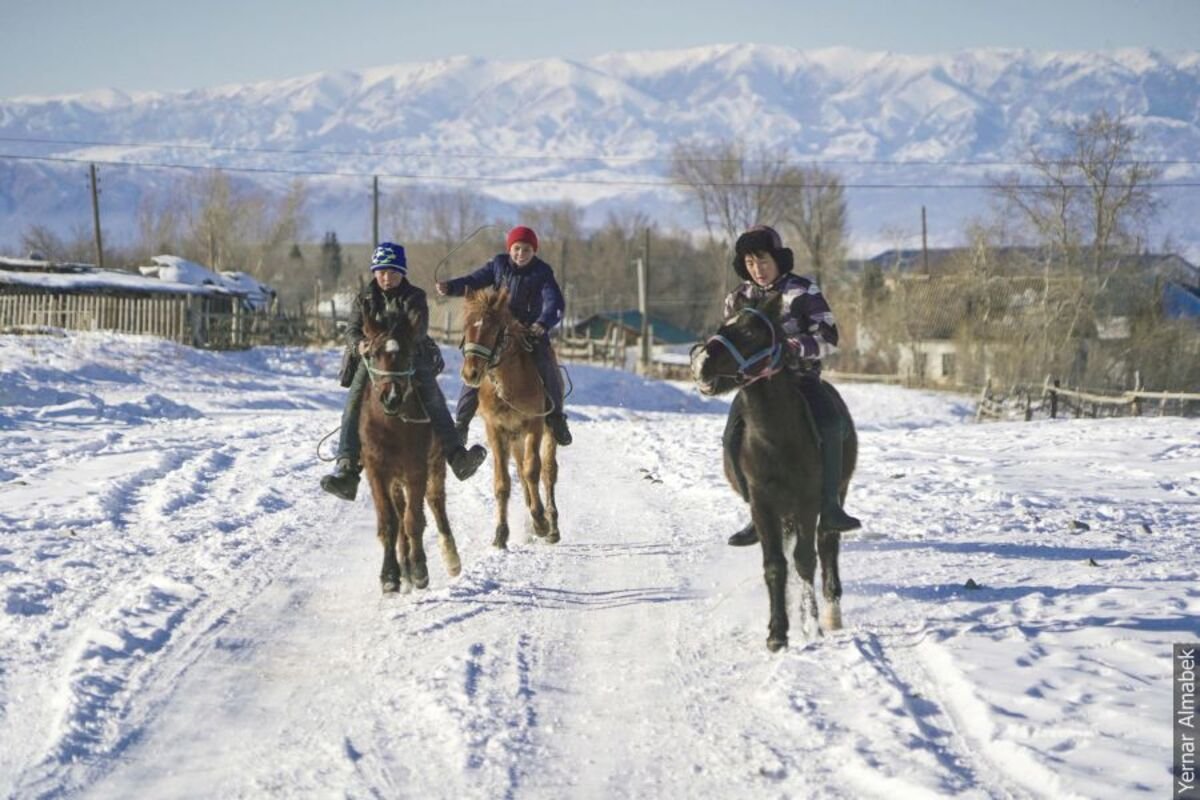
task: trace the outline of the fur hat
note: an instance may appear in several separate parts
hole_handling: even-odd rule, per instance
[[[794,257],[791,249],[783,247],[781,237],[773,228],[763,225],[757,225],[744,232],[737,240],[735,246],[735,256],[733,260],[734,271],[743,280],[751,280],[750,276],[745,266],[745,255],[762,251],[768,253],[774,258],[781,275],[791,272],[794,266]]]
[[[372,255],[371,268],[372,272],[383,269],[393,269],[406,276],[407,270],[406,254],[403,246],[390,242],[382,242],[377,246]]]
[[[524,226],[515,226],[508,234],[506,240],[506,249],[510,250],[515,243],[520,242],[524,242],[530,244],[535,252],[538,250],[538,239],[536,234],[531,228]]]

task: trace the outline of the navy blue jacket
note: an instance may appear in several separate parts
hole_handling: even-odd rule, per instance
[[[345,340],[348,346],[356,351],[358,343],[365,339],[363,314],[370,314],[376,322],[389,327],[394,324],[394,315],[405,313],[415,325],[413,336],[415,342],[420,342],[428,336],[428,306],[425,292],[405,279],[389,293],[385,293],[376,281],[370,280],[358,295],[351,311],[345,333]]]
[[[477,290],[489,287],[509,290],[509,307],[515,318],[525,325],[539,323],[548,331],[562,320],[564,309],[564,300],[551,266],[536,256],[523,268],[515,267],[507,253],[500,253],[482,267],[465,276],[448,281],[448,295],[461,296],[468,290]]]

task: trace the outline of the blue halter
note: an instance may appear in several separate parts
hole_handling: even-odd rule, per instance
[[[725,336],[718,334],[711,337],[709,341],[716,341],[722,344],[736,361],[739,367],[737,375],[748,382],[752,382],[771,375],[778,371],[779,365],[782,359],[782,344],[776,341],[775,325],[765,314],[754,308],[747,307],[739,310],[738,314],[749,313],[759,318],[767,325],[771,332],[772,340],[769,346],[748,357],[743,357],[735,345]],[[754,376],[750,376],[750,368],[765,359],[770,359],[761,373]]]

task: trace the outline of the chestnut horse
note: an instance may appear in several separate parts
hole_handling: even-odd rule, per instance
[[[784,537],[796,536],[793,561],[803,583],[800,608],[802,629],[812,625],[819,636],[814,576],[818,554],[821,566],[823,592],[826,603],[821,620],[828,629],[841,628],[840,600],[842,592],[838,567],[840,532],[818,530],[822,468],[817,432],[792,376],[780,367],[785,338],[778,324],[781,296],[775,295],[757,307],[752,303],[741,308],[706,343],[693,349],[691,366],[693,377],[703,395],[715,395],[741,388],[733,404],[740,404],[746,427],[736,466],[725,453],[725,475],[736,492],[742,493],[736,470],[744,475],[753,522],[760,538],[770,609],[768,648],[774,651],[787,646],[788,620],[786,605],[787,562],[784,552]],[[857,457],[857,436],[851,421],[843,442],[843,474],[837,477],[841,497],[845,496]],[[825,383],[846,418],[850,417],[840,396]]]
[[[507,507],[511,486],[508,464],[510,454],[515,458],[535,534],[552,544],[560,540],[555,492],[558,470],[556,456],[557,444],[544,425],[549,405],[545,388],[538,374],[530,346],[526,344],[527,329],[510,314],[507,290],[485,289],[468,293],[464,302],[463,323],[464,333],[462,379],[467,385],[479,388],[480,411],[485,421],[494,463],[494,494],[497,504],[496,528],[493,546],[506,550],[509,533]],[[544,506],[539,490],[539,477],[544,486],[546,498]]]
[[[459,575],[461,564],[446,512],[445,495],[446,462],[442,447],[433,434],[413,383],[414,325],[403,315],[391,330],[378,325],[369,313],[364,315],[364,330],[370,347],[364,359],[370,380],[360,422],[363,464],[377,513],[377,533],[385,551],[380,577],[383,593],[427,588],[429,579],[423,540],[426,523],[423,506],[427,501],[438,527],[444,564],[451,577]]]

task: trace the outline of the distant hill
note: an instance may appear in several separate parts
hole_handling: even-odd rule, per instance
[[[0,101],[0,152],[9,155],[420,176],[412,181],[384,180],[385,192],[411,187],[471,187],[486,195],[494,213],[505,214],[517,203],[570,196],[598,223],[609,210],[637,208],[662,221],[696,228],[699,223],[675,190],[644,185],[662,180],[666,157],[677,140],[742,136],[751,144],[785,145],[799,158],[829,161],[853,185],[978,183],[1011,167],[988,162],[1020,160],[1029,140],[1040,140],[1052,121],[1102,108],[1124,111],[1143,137],[1142,158],[1200,161],[1200,51],[1169,55],[1139,48],[1104,52],[1040,52],[988,49],[918,56],[837,48],[811,51],[738,43],[674,51],[611,54],[580,62],[557,59],[498,61],[463,57],[173,93],[130,93],[108,90],[58,97],[19,97]],[[987,209],[987,192],[977,190],[860,188],[849,191],[852,232],[864,255],[884,247],[912,246],[922,203],[929,209],[931,242],[954,243],[964,217]],[[0,159],[0,243],[13,242],[27,223],[91,224],[83,165]],[[344,242],[368,238],[366,178],[312,178],[314,233],[336,227]],[[131,233],[141,192],[179,175],[178,171],[101,167],[105,220],[118,238]],[[1200,188],[1162,191],[1167,206],[1155,235],[1170,233],[1194,259],[1200,252]],[[237,148],[243,151],[19,142],[13,139],[128,143],[159,142]],[[1200,181],[1200,163],[1166,165],[1164,179]],[[256,174],[249,179],[282,187],[292,176]],[[539,180],[518,185],[502,180],[518,174]]]

